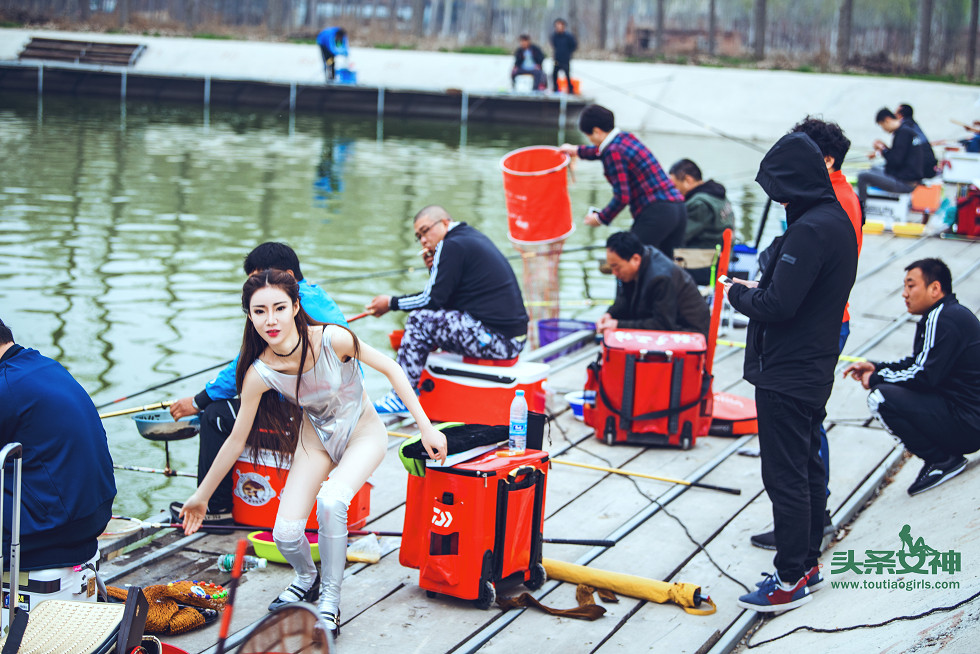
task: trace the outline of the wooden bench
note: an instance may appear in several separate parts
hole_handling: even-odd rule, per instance
[[[119,66],[132,66],[145,49],[145,46],[140,44],[95,42],[45,38],[33,38],[18,55],[20,60],[40,60],[90,64],[99,64]]]

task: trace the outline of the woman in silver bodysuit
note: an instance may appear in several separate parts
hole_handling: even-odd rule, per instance
[[[268,269],[249,278],[243,287],[242,305],[247,317],[236,377],[242,405],[232,431],[197,490],[185,503],[181,512],[186,534],[194,533],[202,523],[210,496],[248,444],[255,459],[263,449],[272,451],[279,461],[290,460],[290,470],[282,493],[273,533],[276,546],[296,572],[293,582],[270,604],[270,611],[295,601],[319,601],[320,612],[335,634],[339,634],[339,595],[346,559],[348,507],[354,495],[381,462],[386,452],[387,431],[364,392],[358,360],[385,375],[420,427],[423,444],[431,459],[446,459],[446,437],[432,427],[401,368],[392,359],[363,343],[345,327],[314,322],[300,306],[298,285],[289,273]],[[316,502],[321,570],[318,576],[305,533],[305,524]]]

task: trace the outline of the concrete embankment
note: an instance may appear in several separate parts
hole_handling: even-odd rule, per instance
[[[906,102],[914,106],[918,120],[932,140],[961,136],[963,132],[948,120],[970,121],[980,117],[977,87],[906,79],[850,75],[835,75],[588,60],[573,60],[573,74],[582,79],[582,94],[615,110],[620,126],[638,131],[704,135],[720,132],[744,139],[773,140],[808,113],[839,122],[858,148],[883,135],[873,122],[876,110]],[[0,32],[0,60],[13,60],[32,36],[141,43],[148,47],[131,71],[135,73],[217,77],[282,83],[317,84],[323,79],[319,51],[314,45],[62,32],[4,28]],[[351,57],[361,84],[394,89],[440,90],[455,89],[472,93],[494,93],[508,90],[511,57],[433,52],[354,48]]]

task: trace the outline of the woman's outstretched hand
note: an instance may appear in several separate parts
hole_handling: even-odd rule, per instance
[[[185,535],[189,535],[195,533],[201,526],[206,515],[208,503],[207,500],[199,498],[196,491],[184,504],[179,513],[179,517],[182,518]]]
[[[445,434],[430,426],[421,430],[421,441],[430,459],[434,460],[438,460],[440,464],[444,463],[448,452]]]

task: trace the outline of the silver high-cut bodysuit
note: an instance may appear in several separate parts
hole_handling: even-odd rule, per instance
[[[291,402],[301,407],[310,420],[327,453],[335,463],[339,462],[363,410],[364,389],[357,361],[353,357],[345,363],[340,361],[330,344],[330,333],[324,328],[320,355],[311,369],[302,374],[299,391],[299,401],[296,397],[296,376],[278,372],[257,358],[252,365],[268,387],[279,392]]]

